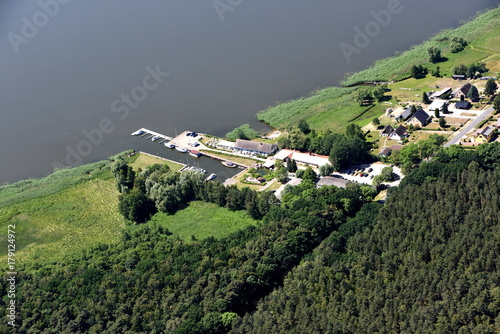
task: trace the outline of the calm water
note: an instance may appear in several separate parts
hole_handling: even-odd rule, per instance
[[[243,123],[248,123],[262,132],[268,128],[256,120],[255,113],[277,102],[295,98],[318,88],[336,84],[346,73],[362,69],[373,61],[418,43],[444,28],[454,27],[480,10],[497,5],[498,0],[402,0],[397,13],[392,15],[387,27],[382,27],[365,47],[348,62],[339,47],[342,41],[353,45],[354,27],[364,28],[373,18],[369,12],[388,8],[389,0],[311,0],[242,0],[238,6],[216,10],[212,1],[109,0],[61,1],[68,3],[55,5],[53,0],[42,0],[46,4],[45,13],[38,1],[3,0],[0,4],[0,157],[0,184],[30,177],[41,177],[51,172],[56,165],[100,160],[120,151],[131,148],[155,153],[177,160],[185,159],[179,154],[129,136],[138,128],[144,127],[170,135],[187,129],[220,135]],[[209,170],[217,172],[219,167],[214,164]],[[153,76],[149,72],[162,72]]]

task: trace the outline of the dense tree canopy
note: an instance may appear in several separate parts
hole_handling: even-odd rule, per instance
[[[209,238],[187,243],[174,236],[164,227],[148,223],[130,231],[124,230],[120,243],[99,245],[81,254],[73,254],[61,263],[40,266],[36,264],[24,264],[19,272],[16,299],[22,306],[18,311],[18,328],[14,330],[4,322],[0,324],[0,333],[50,332],[55,333],[138,333],[143,332],[190,333],[224,333],[230,329],[235,319],[253,310],[256,302],[280,284],[285,274],[295,266],[325,238],[340,227],[349,216],[354,216],[365,202],[371,201],[373,194],[356,185],[346,189],[324,187],[319,189],[310,181],[314,176],[307,177],[301,185],[290,189],[281,203],[271,192],[258,192],[245,188],[240,190],[234,186],[226,187],[216,182],[206,182],[202,176],[191,172],[174,173],[157,166],[141,172],[142,181],[122,198],[123,214],[129,214],[128,208],[145,208],[135,203],[149,199],[160,210],[173,213],[191,200],[201,200],[234,210],[242,210],[262,222],[221,239]],[[7,284],[4,279],[0,284],[0,290],[5,296]],[[128,219],[137,220],[135,211]],[[0,304],[0,311],[5,312],[5,304]]]
[[[236,325],[230,333],[495,333],[500,323],[500,279],[499,262],[500,244],[497,239],[499,229],[500,171],[483,171],[475,161],[450,179],[445,174],[437,179],[427,179],[419,186],[409,186],[392,192],[374,225],[370,224],[369,210],[361,210],[358,217],[343,225],[347,230],[356,230],[360,225],[371,226],[358,232],[346,241],[341,229],[325,240],[316,252],[288,275],[282,287],[275,290],[260,302],[255,313],[247,314]]]

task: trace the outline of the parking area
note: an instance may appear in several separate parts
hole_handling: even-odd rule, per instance
[[[187,131],[185,131],[176,137],[171,141],[169,142],[177,146],[178,146],[190,149],[197,147],[199,147],[196,149],[204,148],[204,147],[201,143],[200,145],[199,139],[203,138],[203,135],[198,133]]]
[[[371,185],[374,177],[381,174],[383,167],[388,167],[391,165],[383,164],[378,162],[376,163],[353,166],[344,169],[331,175],[335,176],[340,177],[347,180]],[[390,186],[398,186],[402,178],[404,177],[399,167],[393,166],[393,171],[398,177],[396,181],[385,183]]]

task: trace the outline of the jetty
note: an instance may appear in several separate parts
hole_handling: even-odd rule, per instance
[[[142,128],[132,133],[132,135],[137,136],[141,138],[145,138],[146,140],[150,140],[150,139],[159,144],[165,143],[165,142],[173,140],[173,138],[156,132],[145,128]],[[153,138],[157,138],[154,141]]]

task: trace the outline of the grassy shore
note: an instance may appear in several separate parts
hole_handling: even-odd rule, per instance
[[[341,83],[344,87],[332,87],[316,91],[308,96],[276,105],[258,113],[258,119],[265,122],[278,129],[285,129],[289,126],[295,125],[302,119],[307,120],[311,128],[319,131],[328,129],[339,133],[344,131],[348,124],[352,123],[362,126],[369,124],[376,117],[381,116],[390,104],[378,103],[366,113],[366,107],[360,107],[353,97],[354,87],[350,87],[364,82],[383,81],[401,81],[388,87],[392,89],[391,94],[395,94],[392,104],[401,101],[420,101],[421,97],[414,96],[438,87],[442,87],[449,84],[450,79],[439,79],[429,76],[421,80],[409,79],[411,67],[415,65],[423,65],[432,71],[439,66],[441,74],[446,77],[451,77],[451,70],[454,65],[462,64],[469,65],[475,62],[485,62],[490,71],[484,75],[500,77],[500,6],[483,14],[455,29],[442,31],[429,40],[409,50],[398,55],[377,61],[367,69],[347,76]],[[461,52],[454,54],[449,51],[450,40],[456,36],[465,38],[470,44]],[[428,46],[437,46],[446,60],[432,65],[427,60],[427,51]],[[423,91],[398,91],[399,86],[410,88],[419,88]],[[477,86],[481,89],[482,82]]]
[[[429,66],[430,70],[440,65],[441,72],[450,75],[451,69],[454,65],[460,63],[469,64],[478,61],[484,61],[491,70],[491,75],[496,75],[499,71],[498,57],[500,52],[500,6],[481,15],[455,29],[444,30],[430,39],[398,55],[377,61],[373,65],[362,71],[349,75],[342,81],[342,85],[347,86],[355,85],[359,83],[371,81],[382,81],[401,80],[410,76],[410,70],[413,65],[420,65]],[[439,48],[444,56],[449,59],[447,61],[431,65],[426,61],[427,57],[426,51],[429,46],[434,46]],[[449,51],[450,40],[455,36],[462,37],[470,43],[464,51],[454,54]]]
[[[107,244],[117,242],[121,236],[121,232],[126,228],[133,229],[138,226],[128,225],[118,211],[118,192],[115,185],[115,180],[110,171],[111,164],[116,157],[96,163],[58,171],[43,179],[22,181],[14,184],[0,187],[0,243],[6,245],[8,225],[15,225],[16,268],[22,269],[23,265],[33,263],[57,263],[68,257],[72,257],[91,247],[101,243]],[[205,202],[193,202],[186,208],[171,216],[159,212],[152,220],[164,225],[183,239],[190,240],[192,234],[200,240],[209,236],[219,237],[227,235],[245,226],[258,223],[243,212],[234,212]],[[137,154],[128,158],[129,151],[119,154],[127,160],[135,170],[157,163],[165,163],[175,171],[180,169],[180,165],[143,154]],[[0,261],[6,264],[7,256],[5,251],[0,256]]]
[[[16,241],[16,262],[19,267],[34,260],[47,263],[56,262],[67,256],[71,256],[90,246],[103,242],[107,243],[116,241],[125,225],[125,221],[117,212],[118,198],[119,194],[115,186],[115,182],[110,171],[111,162],[115,157],[96,163],[57,171],[45,178],[37,180],[33,179],[19,182],[11,185],[0,187],[0,242],[5,245],[8,225],[15,225]],[[4,261],[7,255],[3,252],[0,256],[0,261]],[[125,157],[128,152],[120,154]]]

